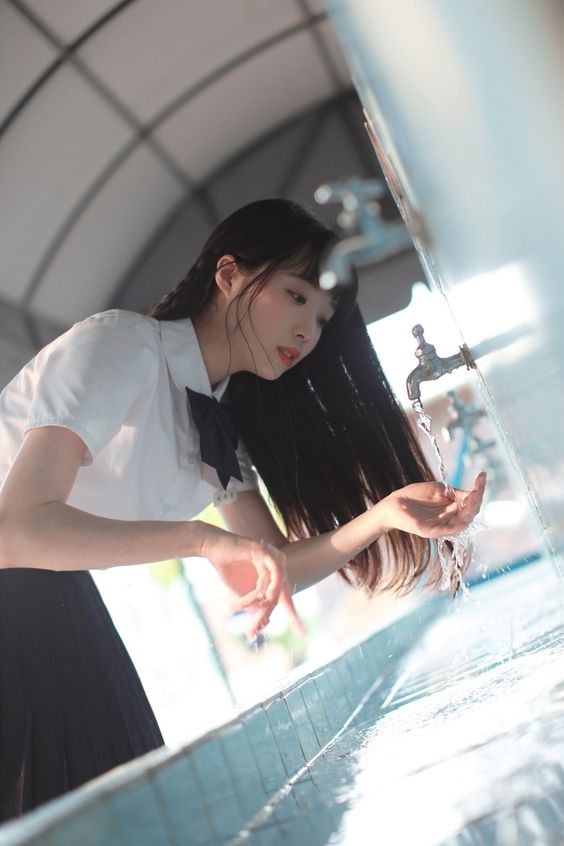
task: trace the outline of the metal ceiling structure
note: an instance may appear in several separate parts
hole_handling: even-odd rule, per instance
[[[178,281],[211,228],[233,209],[262,196],[287,196],[311,206],[313,191],[320,182],[349,175],[374,176],[380,171],[363,129],[361,111],[335,35],[319,0],[123,0],[117,3],[106,0],[1,0],[0,11],[0,190],[1,202],[0,347],[3,362],[0,379],[4,381],[38,348],[78,319],[113,306],[142,310]],[[333,224],[331,209],[316,209],[319,215]],[[411,258],[412,276],[418,270],[415,258]]]

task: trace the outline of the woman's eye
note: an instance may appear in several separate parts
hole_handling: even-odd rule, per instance
[[[327,326],[329,322],[327,319],[323,318],[319,318],[318,320],[319,326],[323,329]]]
[[[306,300],[304,296],[298,293],[293,291],[289,291],[295,302],[299,303],[300,304],[305,304]]]

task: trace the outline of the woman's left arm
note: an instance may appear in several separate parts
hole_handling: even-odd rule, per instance
[[[469,491],[457,490],[447,494],[443,485],[437,482],[416,483],[397,490],[346,524],[336,529],[308,539],[290,542],[278,528],[266,504],[257,491],[242,491],[235,501],[220,507],[221,514],[230,531],[254,538],[262,538],[285,553],[286,559],[288,586],[290,595],[319,581],[344,566],[361,551],[388,531],[396,528],[428,539],[456,535],[465,529],[478,513],[482,502],[486,480],[485,473],[481,473],[476,479],[473,489]],[[239,594],[248,593],[254,586],[244,583],[246,576],[241,575],[241,584],[229,584]],[[249,569],[249,580],[255,576]]]
[[[381,536],[387,530],[372,508],[340,528],[307,539],[290,542],[278,527],[261,495],[256,491],[239,492],[236,500],[218,507],[222,517],[229,531],[249,537],[262,538],[285,553],[288,584],[291,594],[314,584],[340,569],[361,550]],[[250,583],[257,575],[249,568],[248,574],[226,570],[222,577],[238,594],[249,593],[254,585]]]

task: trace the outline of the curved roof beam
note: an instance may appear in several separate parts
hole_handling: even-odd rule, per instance
[[[299,32],[309,28],[315,31],[316,24],[325,19],[326,14],[313,14],[301,23],[287,28],[240,54],[234,59],[226,63],[194,85],[188,87],[184,93],[165,106],[149,123],[142,124],[77,57],[71,55],[67,57],[120,115],[125,118],[136,134],[116,155],[86,190],[83,195],[70,211],[46,250],[31,279],[24,296],[28,302],[32,300],[55,256],[81,216],[104,186],[140,144],[146,143],[179,182],[187,196],[197,195],[201,202],[204,213],[213,225],[217,222],[217,215],[205,193],[204,189],[195,185],[169,154],[164,151],[152,135],[167,118],[193,98],[238,66]],[[60,45],[60,40],[52,33],[47,35],[55,44]],[[42,23],[35,20],[33,13],[29,12],[37,26],[46,34]],[[18,7],[24,7],[22,0],[9,0]],[[331,78],[336,78],[332,72]]]
[[[171,174],[175,178],[185,187],[190,187],[190,179],[174,159],[151,135],[152,129],[144,125],[131,110],[74,52],[70,52],[56,33],[48,26],[31,10],[27,6],[23,0],[9,0],[13,6],[33,24],[46,39],[64,55],[64,61],[72,65],[81,75],[96,91],[111,109],[116,112],[137,137],[139,142],[143,142],[147,144],[155,155]],[[61,66],[64,62],[58,62],[57,68]],[[34,95],[41,89],[36,88]]]
[[[138,0],[123,0],[103,15],[76,39],[68,45],[59,46],[60,41],[56,46],[61,50],[60,54],[25,92],[6,117],[0,124],[0,141],[2,136],[23,109],[38,91],[42,88],[57,69],[67,60],[68,56],[77,51],[85,42],[102,28],[118,14]],[[23,16],[37,27],[37,24],[31,19],[33,14],[21,0],[4,0],[16,9]]]
[[[107,301],[105,308],[111,308],[118,302],[129,287],[139,268],[153,251],[158,243],[174,225],[183,212],[188,202],[199,192],[207,192],[207,187],[273,139],[308,118],[313,118],[313,126],[306,136],[308,144],[319,135],[326,121],[333,109],[340,110],[344,101],[349,100],[354,92],[349,90],[319,104],[315,110],[309,109],[282,122],[223,162],[208,175],[204,184],[195,189],[194,193],[183,197],[166,217],[142,251],[135,259],[131,267],[113,293],[111,299]],[[282,175],[279,192],[279,196],[285,196],[291,184],[298,175],[298,165],[293,160],[286,174]],[[307,152],[305,145],[301,149]],[[219,219],[211,225],[215,226]]]

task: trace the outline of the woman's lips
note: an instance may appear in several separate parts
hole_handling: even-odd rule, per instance
[[[277,347],[277,350],[280,357],[285,366],[288,367],[292,366],[298,359],[300,355],[299,351],[294,348]]]

